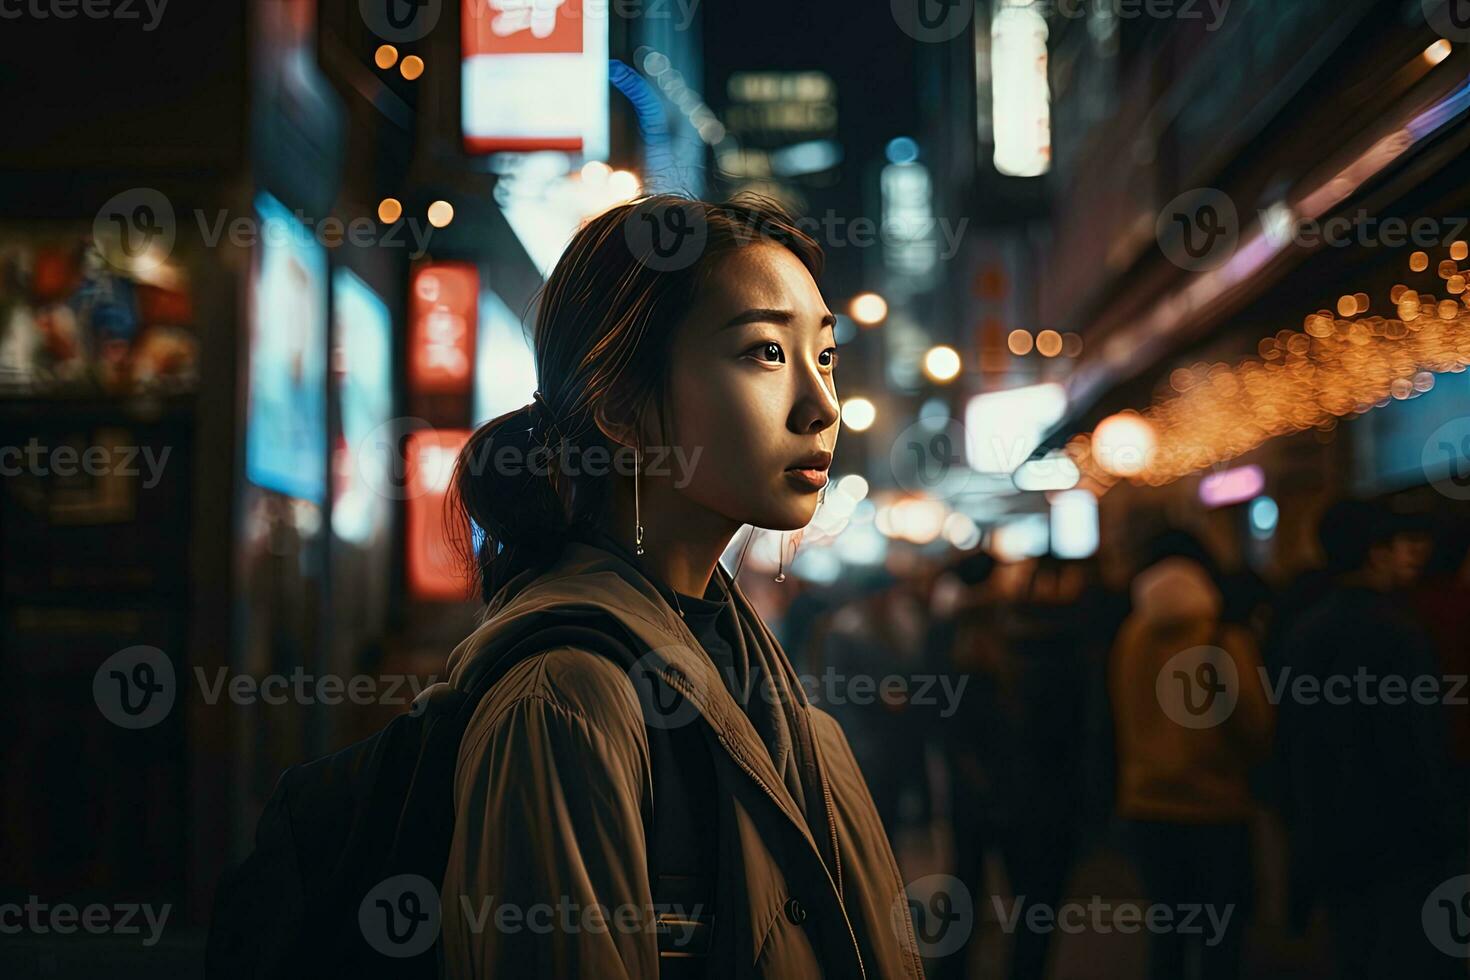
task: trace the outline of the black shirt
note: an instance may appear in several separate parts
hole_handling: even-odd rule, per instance
[[[731,604],[712,577],[705,599],[677,592],[676,611],[682,608],[684,621],[709,657],[727,688],[743,709],[746,705],[745,690],[748,684],[749,666],[744,657],[737,656],[731,637],[734,626]]]

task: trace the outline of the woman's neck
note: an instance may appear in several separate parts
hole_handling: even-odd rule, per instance
[[[660,493],[646,480],[640,491],[639,509],[644,529],[642,556],[636,556],[634,507],[631,495],[615,494],[611,525],[602,529],[622,545],[648,575],[677,592],[698,597],[705,596],[717,562],[740,527],[739,523],[697,506],[680,494]]]

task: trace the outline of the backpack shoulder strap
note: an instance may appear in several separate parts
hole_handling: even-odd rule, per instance
[[[673,980],[704,975],[711,946],[717,883],[719,806],[705,726],[694,724],[674,725],[647,723],[654,811],[644,819],[648,840],[648,871],[656,914],[661,978]],[[559,647],[573,647],[612,659],[631,672],[636,670],[641,646],[637,638],[612,616],[602,611],[560,608],[543,623],[527,626],[518,637],[506,639],[503,651],[478,657],[462,680],[464,724],[493,685],[516,664],[543,651]],[[647,721],[651,712],[667,713],[668,709],[649,705],[649,698],[682,698],[650,670],[636,685]]]

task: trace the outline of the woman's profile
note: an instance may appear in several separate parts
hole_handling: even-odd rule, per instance
[[[530,404],[481,426],[461,454],[454,478],[457,504],[483,534],[473,555],[487,609],[483,623],[450,657],[451,681],[460,687],[498,636],[528,615],[550,623],[589,614],[632,647],[637,669],[578,643],[557,641],[516,661],[479,701],[460,745],[454,776],[454,827],[443,887],[442,965],[448,976],[647,978],[663,976],[922,978],[922,968],[900,871],[841,727],[809,702],[785,653],[719,560],[744,525],[787,532],[805,527],[815,512],[839,431],[834,320],[818,289],[822,250],[779,206],[757,198],[714,204],[660,196],[613,207],[578,230],[544,287],[533,329],[538,391]],[[690,858],[684,878],[653,868],[668,852]],[[645,683],[660,685],[664,714],[652,718]],[[683,927],[702,942],[676,951]]]

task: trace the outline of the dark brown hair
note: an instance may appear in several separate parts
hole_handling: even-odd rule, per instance
[[[471,560],[486,602],[519,572],[551,563],[577,526],[604,524],[611,504],[610,474],[579,467],[575,475],[558,471],[557,458],[571,446],[582,455],[598,447],[615,459],[618,448],[605,437],[596,422],[632,425],[650,405],[667,408],[672,338],[718,259],[738,248],[771,241],[787,248],[818,278],[824,261],[820,247],[782,206],[763,197],[741,196],[720,204],[657,194],[616,206],[587,221],[575,234],[541,291],[534,329],[534,357],[544,409],[534,402],[483,424],[472,436],[456,462],[452,502],[477,528],[485,534]],[[656,239],[663,233],[675,234],[674,248]]]

